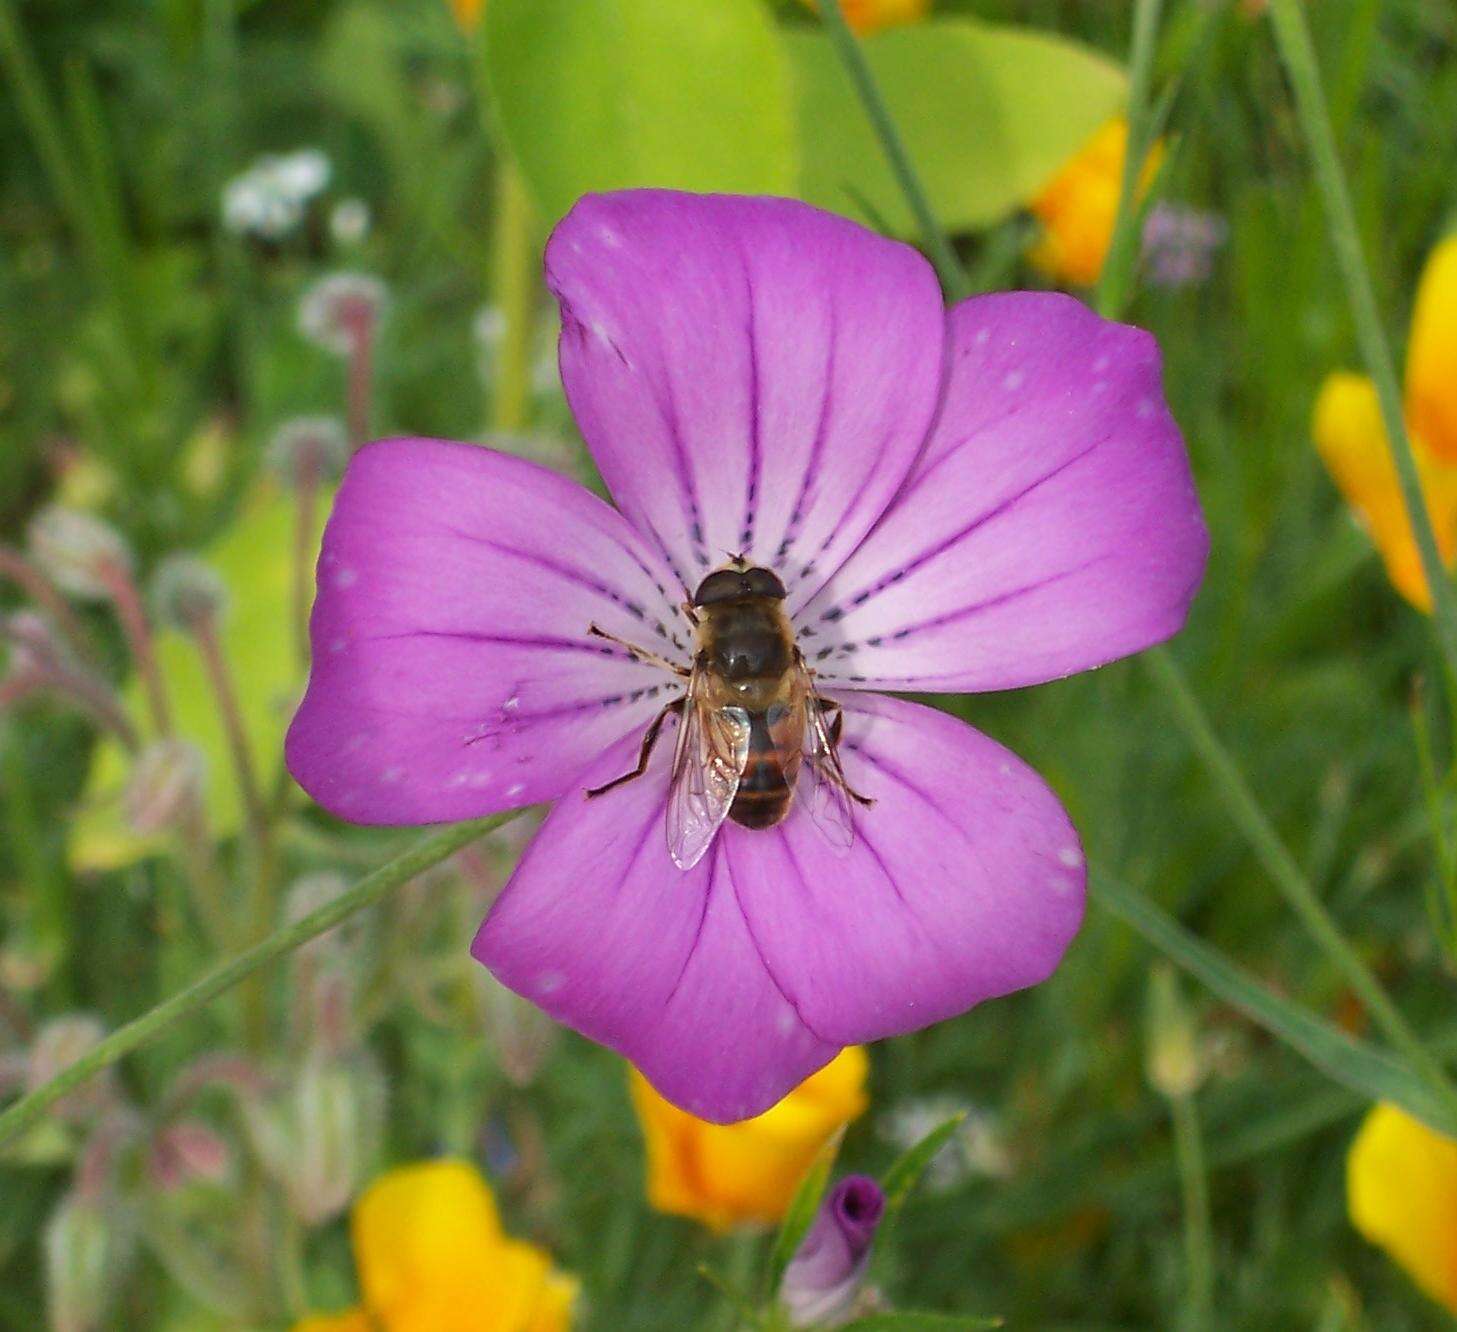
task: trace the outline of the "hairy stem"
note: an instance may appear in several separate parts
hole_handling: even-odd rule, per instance
[[[533,211],[517,166],[504,154],[499,161],[497,176],[497,211],[492,260],[491,284],[504,327],[496,355],[491,390],[491,419],[494,430],[506,433],[521,431],[528,422],[531,363],[534,334],[536,262]]]

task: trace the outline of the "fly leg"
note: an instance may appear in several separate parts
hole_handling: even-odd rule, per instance
[[[844,776],[838,752],[843,730],[844,712],[839,702],[815,694],[813,698],[813,705],[818,707],[826,722],[826,733],[830,742],[837,776],[845,792],[858,803],[867,808],[874,805],[874,799],[863,795],[850,786]]]
[[[644,735],[636,767],[632,770],[598,787],[586,790],[587,798],[596,797],[643,775],[646,770],[665,718],[672,713],[681,714],[687,697],[681,697],[670,702],[657,714]]]
[[[691,673],[687,667],[674,663],[658,654],[610,634],[594,623],[589,625],[589,634],[609,641],[623,648],[636,660],[686,678]]]

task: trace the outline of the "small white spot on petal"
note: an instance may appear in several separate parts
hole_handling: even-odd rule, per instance
[[[348,647],[348,640],[344,637],[340,636],[331,640],[329,644],[329,652],[336,654],[343,652]]]
[[[1147,419],[1153,415],[1155,411],[1155,403],[1150,399],[1146,397],[1140,399],[1136,405],[1135,410],[1135,415],[1140,419]]]
[[[981,327],[976,333],[973,340],[975,345],[979,347],[986,345],[990,338],[990,330],[986,327]]]
[[[341,752],[348,754],[352,754],[357,752],[362,749],[367,742],[368,736],[363,733],[358,733],[345,742]]]
[[[1106,392],[1108,386],[1107,381],[1101,379],[1094,382],[1092,386],[1092,393],[1099,394]]]
[[[512,784],[506,791],[507,798],[515,798],[524,792],[525,788],[524,783],[517,782]]]
[[[508,713],[514,712],[519,709],[521,701],[519,696],[512,695],[501,705],[501,712]]]
[[[1098,357],[1093,364],[1092,368],[1094,373],[1101,374],[1105,372],[1109,367],[1110,363],[1110,358],[1106,353]]]
[[[398,782],[404,775],[404,768],[398,765],[391,765],[380,772],[379,779],[383,784],[393,784]]]
[[[999,766],[999,773],[1003,776],[1011,776],[1014,770],[1011,763],[1004,761]]]
[[[553,971],[540,973],[537,979],[537,986],[539,994],[548,995],[560,990],[565,983],[565,977],[561,972]]]
[[[481,789],[491,784],[493,774],[486,770],[482,770],[468,776],[467,785],[473,789]]]
[[[346,566],[338,569],[333,578],[335,586],[342,589],[351,587],[357,582],[358,576],[354,569]]]
[[[620,236],[612,229],[604,225],[598,228],[598,235],[604,244],[611,248],[620,248],[622,244]]]
[[[796,1019],[793,1009],[786,1005],[775,1016],[775,1028],[779,1035],[788,1037],[793,1031],[796,1024]]]
[[[1081,849],[1075,845],[1063,847],[1057,854],[1057,860],[1064,866],[1070,869],[1079,869],[1083,866],[1084,858]]]
[[[1018,370],[1014,370],[1008,372],[1003,379],[1003,387],[1008,391],[1016,391],[1022,386],[1025,377],[1022,371]]]

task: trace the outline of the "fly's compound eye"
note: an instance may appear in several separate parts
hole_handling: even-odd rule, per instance
[[[700,585],[693,599],[694,606],[703,607],[739,599],[755,597],[783,600],[787,594],[783,583],[773,571],[762,567],[752,567],[744,570],[728,569],[715,571],[707,576]]]

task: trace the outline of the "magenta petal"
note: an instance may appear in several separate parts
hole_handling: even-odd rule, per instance
[[[678,690],[676,678],[635,661],[587,631],[591,624],[682,659],[688,630],[665,589],[671,576],[617,513],[575,483],[530,463],[470,445],[417,439],[380,442],[361,451],[350,464],[325,532],[311,630],[313,662],[308,692],[287,734],[288,769],[320,804],[355,823],[411,823],[456,820],[556,797],[607,746],[643,724]]]
[[[881,238],[852,222],[793,201],[644,190],[585,197],[558,226],[546,250],[547,279],[562,308],[561,370],[569,402],[606,482],[625,515],[655,542],[691,593],[705,572],[738,551],[782,573],[797,606],[849,555],[895,493],[924,441],[938,397],[944,361],[945,316],[934,272],[912,248]]]
[[[1157,344],[1147,332],[1102,320],[1073,298],[1052,293],[1012,293],[967,300],[951,312],[952,366],[942,413],[910,482],[867,539],[798,618],[803,645],[823,679],[841,686],[955,692],[1022,687],[1097,666],[1167,639],[1181,627],[1204,570],[1208,540],[1181,435],[1163,400]]]
[[[1003,747],[956,719],[920,705],[870,694],[846,694],[843,753],[848,781],[877,803],[855,813],[856,839],[849,851],[835,850],[801,809],[771,833],[728,829],[729,864],[754,938],[770,970],[805,1022],[826,1039],[849,1045],[917,1029],[962,1012],[986,999],[1039,983],[1054,970],[1082,920],[1086,873],[1078,836],[1056,797],[1036,773]]]
[[[721,840],[692,871],[680,871],[668,857],[664,809],[668,764],[676,732],[669,722],[647,775],[593,799],[574,789],[557,803],[476,937],[472,951],[501,981],[567,1025],[629,1057],[668,1100],[703,1118],[723,1123],[757,1114],[768,1108],[839,1050],[807,1029],[769,974],[746,926]],[[607,781],[634,766],[638,736],[614,747],[587,775],[583,785]]]

